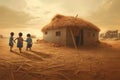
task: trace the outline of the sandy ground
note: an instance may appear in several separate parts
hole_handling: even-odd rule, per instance
[[[78,50],[76,49],[65,47],[56,47],[48,43],[41,42],[40,44],[33,44],[33,46],[32,51],[25,51],[25,46],[24,44],[23,52],[20,54],[15,44],[13,51],[14,49],[14,52],[9,52],[8,40],[6,39],[0,39],[0,80],[120,80],[120,41],[103,41],[108,43],[102,44],[99,47],[98,45],[89,47],[82,47],[79,49]]]

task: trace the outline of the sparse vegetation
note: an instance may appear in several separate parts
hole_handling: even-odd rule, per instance
[[[25,51],[23,48],[23,53],[21,54],[18,53],[18,48],[17,50],[15,46],[14,48],[14,52],[10,52],[7,49],[8,44],[6,42],[7,39],[0,39],[1,44],[0,47],[0,80],[78,80],[82,79],[83,80],[119,80],[120,78],[119,73],[120,75],[120,63],[119,65],[120,59],[120,41],[113,41],[107,40],[101,41],[99,46],[85,46],[78,49],[71,48],[65,47],[60,46],[62,47],[55,46],[51,43],[44,42],[43,40],[38,40],[38,43],[33,45],[32,51]]]

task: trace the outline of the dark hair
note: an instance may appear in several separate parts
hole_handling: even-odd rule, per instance
[[[23,34],[21,32],[17,35],[22,36]]]
[[[27,33],[27,37],[30,37],[32,35],[28,34]]]
[[[14,34],[14,32],[11,32],[10,35],[13,36]]]

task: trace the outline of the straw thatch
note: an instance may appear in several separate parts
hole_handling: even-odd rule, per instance
[[[42,30],[43,32],[48,30],[62,28],[71,27],[72,28],[77,27],[81,29],[82,28],[86,28],[84,27],[88,28],[91,28],[97,31],[100,31],[100,29],[96,26],[93,24],[80,18],[70,16],[66,16],[58,14],[51,20],[51,22],[47,25],[42,28]]]

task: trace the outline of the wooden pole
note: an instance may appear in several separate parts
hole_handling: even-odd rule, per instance
[[[72,38],[74,45],[74,46],[77,50],[77,47],[74,36],[72,30],[69,28]]]

